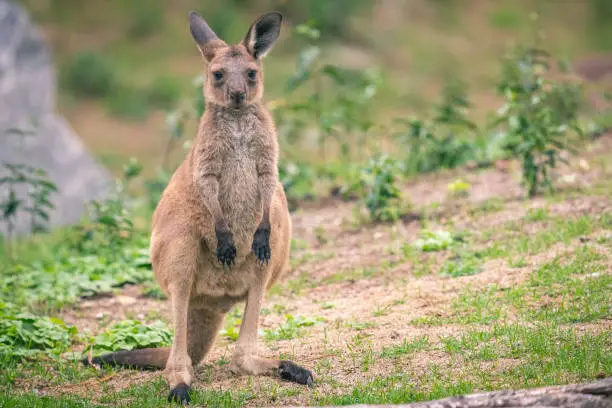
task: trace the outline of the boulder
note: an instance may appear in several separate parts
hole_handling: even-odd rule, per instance
[[[112,180],[110,174],[94,160],[68,122],[55,112],[56,77],[49,49],[42,36],[22,6],[7,0],[0,0],[0,178],[7,175],[4,165],[8,163],[25,164],[43,169],[57,186],[58,191],[49,197],[56,208],[50,211],[49,226],[60,226],[78,222],[84,214],[87,203],[93,199],[103,198],[109,190]],[[30,230],[29,216],[24,213],[18,213],[15,231],[23,233]],[[0,185],[0,202],[4,201],[8,193],[8,185]],[[17,190],[18,197],[27,201],[27,188],[23,186]],[[0,223],[0,231],[5,232],[6,226]]]

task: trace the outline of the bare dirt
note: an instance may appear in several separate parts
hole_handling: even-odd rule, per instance
[[[413,323],[417,318],[449,316],[451,305],[461,290],[470,287],[475,290],[494,284],[500,288],[511,288],[523,281],[537,266],[571,250],[579,240],[568,245],[558,244],[541,253],[526,257],[520,267],[510,267],[506,258],[486,261],[480,274],[456,278],[443,277],[436,273],[444,257],[434,257],[430,275],[414,274],[419,265],[400,256],[402,246],[415,240],[424,221],[401,222],[396,224],[354,225],[352,215],[355,204],[337,201],[323,207],[303,209],[293,214],[294,238],[300,242],[299,248],[292,251],[292,267],[283,284],[268,297],[265,306],[268,311],[260,320],[261,329],[274,329],[285,322],[284,314],[322,319],[322,323],[305,329],[302,335],[290,340],[260,342],[261,355],[271,357],[286,356],[319,373],[317,387],[319,393],[346,392],[354,385],[389,372],[398,364],[403,365],[405,372],[416,377],[428,370],[432,363],[445,365],[450,357],[443,352],[432,350],[418,352],[400,359],[374,359],[365,372],[362,359],[370,353],[379,353],[384,346],[396,345],[425,336],[435,343],[440,337],[461,333],[466,328],[458,324],[426,326]],[[576,182],[565,187],[567,192],[565,199],[551,201],[543,196],[527,201],[521,198],[521,191],[514,171],[491,169],[479,173],[460,171],[422,178],[405,186],[406,197],[420,208],[439,202],[438,212],[426,220],[429,228],[440,226],[473,231],[477,238],[483,231],[493,231],[491,240],[504,231],[503,225],[522,221],[530,209],[546,208],[550,216],[576,217],[585,214],[599,214],[612,211],[612,197],[608,196],[570,193],[580,187],[599,185],[610,179],[610,168],[592,166],[586,171],[576,162],[563,170],[563,174],[576,174]],[[233,344],[220,336],[204,365],[197,369],[195,388],[230,390],[249,390],[253,395],[247,406],[298,405],[308,402],[308,391],[292,384],[281,383],[272,378],[236,377],[219,360],[230,358]],[[67,323],[76,325],[80,331],[98,332],[105,326],[126,318],[135,318],[147,321],[159,318],[168,321],[168,307],[165,302],[142,297],[142,287],[132,286],[124,288],[114,296],[84,300],[63,315]],[[117,390],[153,379],[161,373],[124,370],[105,378],[93,378],[77,384],[50,386],[28,379],[27,388],[35,386],[42,395],[79,394],[95,397],[109,390]],[[446,185],[459,176],[472,184],[470,197],[458,200],[448,195]],[[503,208],[494,211],[470,212],[492,198],[503,200]],[[610,322],[585,324],[583,330],[597,332],[610,327]],[[495,361],[498,369],[516,364],[515,360]],[[591,155],[587,160],[594,164],[600,156]],[[611,137],[607,135],[600,143],[607,146]],[[535,230],[544,223],[533,222]]]

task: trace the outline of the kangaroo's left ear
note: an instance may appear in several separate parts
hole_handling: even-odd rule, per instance
[[[263,58],[272,47],[278,38],[280,33],[281,24],[283,16],[277,12],[272,12],[259,17],[251,26],[242,42],[252,56],[257,59]]]

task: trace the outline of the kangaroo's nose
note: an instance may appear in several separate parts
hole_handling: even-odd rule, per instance
[[[237,92],[232,92],[230,96],[232,103],[236,105],[240,105],[244,103],[246,99],[246,93],[241,91]]]

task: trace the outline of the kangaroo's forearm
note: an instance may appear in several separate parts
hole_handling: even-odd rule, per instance
[[[260,195],[262,199],[263,205],[263,214],[260,226],[266,227],[270,227],[270,209],[273,198],[276,188],[277,179],[274,173],[270,172],[266,172],[268,173],[259,174],[258,181],[258,186]]]
[[[200,198],[204,205],[213,217],[215,228],[227,229],[227,225],[218,199],[219,193],[219,183],[216,176],[212,175],[205,175],[207,176],[200,177],[197,182],[199,189],[198,189]]]

